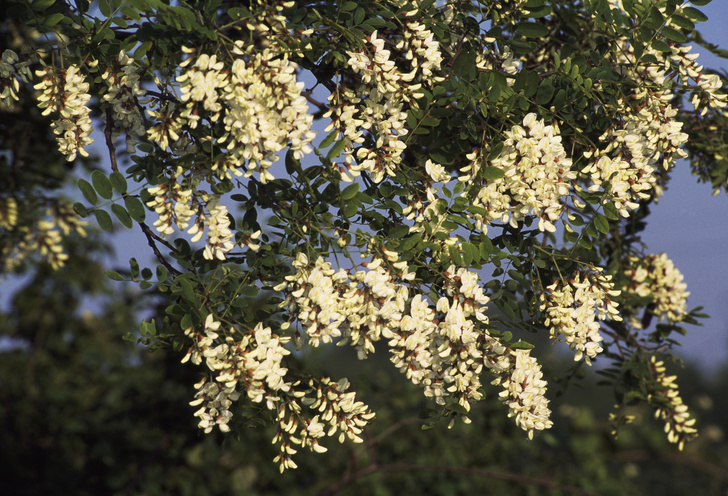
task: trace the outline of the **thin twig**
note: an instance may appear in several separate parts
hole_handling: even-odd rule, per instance
[[[155,256],[160,263],[168,269],[168,271],[174,275],[178,275],[182,273],[171,265],[160,252],[156,244],[157,241],[163,244],[172,251],[177,251],[170,243],[156,235],[147,224],[143,222],[138,222],[139,225],[147,238],[148,244],[152,249]]]

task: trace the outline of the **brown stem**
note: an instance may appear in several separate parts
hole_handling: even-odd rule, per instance
[[[107,149],[108,147],[112,171],[117,172],[119,171],[117,162],[116,153],[116,149],[113,143],[113,116],[111,112],[111,108],[106,108],[106,125],[104,131],[105,138]]]
[[[158,261],[173,275],[179,275],[180,271],[173,267],[165,258],[159,250],[156,244],[157,241],[161,243],[171,250],[176,252],[176,249],[169,243],[155,234],[147,224],[143,222],[138,222],[139,225],[147,238],[148,243]]]

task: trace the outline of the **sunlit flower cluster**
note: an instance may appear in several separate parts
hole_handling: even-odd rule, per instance
[[[146,190],[154,198],[147,202],[147,206],[154,210],[159,217],[153,224],[159,233],[165,236],[169,236],[175,232],[175,227],[181,230],[189,229],[188,233],[194,235],[193,242],[199,240],[202,235],[204,224],[204,203],[210,200],[210,196],[200,191],[193,191],[194,187],[188,179],[183,177],[184,171],[179,165],[168,179]],[[194,216],[196,219],[190,228],[190,222]],[[182,176],[182,183],[177,181]]]
[[[328,450],[319,444],[319,439],[325,436],[333,437],[338,432],[338,440],[341,444],[347,439],[355,443],[364,442],[360,435],[364,427],[371,422],[375,415],[366,404],[357,400],[355,392],[348,392],[349,382],[345,377],[336,382],[325,377],[320,379],[309,379],[307,391],[297,391],[291,395],[296,398],[280,405],[277,417],[279,429],[273,440],[274,444],[279,443],[279,455],[273,460],[279,463],[281,471],[297,467],[291,456],[298,451],[291,445],[299,445],[318,453]],[[302,404],[319,413],[310,418],[302,415]]]
[[[295,158],[301,158],[303,154],[311,152],[310,142],[316,134],[311,129],[313,116],[308,114],[307,103],[302,93],[305,84],[296,80],[297,65],[288,59],[286,54],[281,55],[269,49],[257,51],[237,41],[233,50],[234,60],[230,66],[212,56],[202,54],[194,59],[194,63],[177,78],[185,107],[179,117],[191,129],[196,129],[201,118],[205,118],[214,124],[222,116],[225,132],[215,142],[227,148],[226,160],[215,166],[222,178],[230,178],[229,172],[237,176],[243,175],[240,169],[247,169],[244,175],[248,178],[258,169],[262,184],[275,178],[269,171],[270,166],[279,159],[277,153],[289,146]],[[191,57],[180,65],[187,67],[193,61]]]
[[[49,115],[56,112],[60,115],[51,124],[60,152],[65,155],[68,161],[73,161],[78,154],[86,158],[89,154],[84,147],[94,142],[91,136],[93,130],[90,116],[90,109],[86,106],[90,99],[89,86],[77,66],[71,65],[65,69],[56,69],[52,67],[47,67],[36,72],[37,76],[42,77],[42,81],[33,87],[42,92],[38,99],[38,105],[43,110],[43,115]]]
[[[139,137],[144,136],[145,130],[139,105],[138,98],[146,95],[146,91],[140,86],[140,68],[135,64],[134,60],[122,51],[115,61],[115,67],[108,67],[102,77],[108,89],[107,93],[103,96],[103,100],[110,104],[115,125],[114,134],[123,131],[126,135],[127,152],[133,153]]]
[[[677,77],[680,84],[686,88],[693,88],[691,102],[694,108],[704,115],[711,108],[724,108],[728,102],[728,95],[718,90],[723,90],[723,82],[718,74],[704,74],[703,66],[697,63],[699,53],[690,53],[693,47],[673,42],[669,43],[670,53],[657,50],[650,46],[646,46],[642,56],[649,54],[656,59],[657,63],[647,64],[641,63],[636,67],[637,58],[630,42],[626,37],[618,41],[620,49],[615,52],[618,57],[619,66],[642,80],[655,83],[659,86],[667,87],[667,80]],[[621,0],[608,0],[612,9],[618,9],[626,13]],[[672,18],[668,17],[665,26],[677,27]],[[682,5],[677,5],[674,13],[679,14],[684,6],[689,6],[687,2]],[[664,15],[666,6],[662,4],[659,9]],[[669,96],[666,101],[670,100]]]
[[[307,388],[301,389],[299,382],[293,383],[285,379],[288,371],[282,360],[291,353],[284,346],[291,338],[278,336],[260,323],[248,331],[240,331],[233,327],[226,330],[210,313],[199,330],[195,325],[185,330],[185,335],[193,341],[183,360],[199,365],[204,362],[210,374],[195,385],[197,392],[191,405],[201,407],[195,414],[199,419],[199,427],[209,434],[215,427],[226,433],[230,430],[229,423],[233,416],[231,408],[243,391],[250,401],[263,404],[274,413],[278,424],[278,430],[272,442],[279,445],[280,451],[274,460],[279,463],[281,470],[297,467],[291,457],[298,451],[291,445],[299,445],[316,452],[327,451],[319,442],[320,437],[339,435],[339,442],[349,439],[360,443],[362,428],[375,416],[366,405],[356,399],[354,392],[347,392],[348,382],[345,378],[335,383],[328,378],[310,379]],[[317,412],[312,418],[302,415],[302,404]]]
[[[2,197],[0,200],[0,229],[11,230],[17,225],[18,219],[18,208],[16,199],[12,197]]]
[[[444,293],[433,308],[428,299],[418,294],[410,298],[408,287],[398,281],[392,272],[383,268],[383,259],[376,259],[363,271],[334,270],[329,263],[319,257],[311,268],[305,255],[300,254],[294,263],[295,273],[276,289],[286,291],[287,298],[283,304],[298,321],[312,347],[337,340],[337,345],[349,342],[356,347],[361,359],[374,350],[373,343],[383,338],[388,340],[392,362],[408,379],[424,388],[424,395],[445,406],[451,396],[466,411],[470,410],[472,402],[483,398],[480,375],[487,368],[495,377],[495,382],[504,388],[501,398],[508,406],[517,423],[532,436],[534,431],[550,427],[548,403],[544,396],[546,382],[541,380],[540,368],[527,350],[510,350],[483,328],[489,322],[484,310],[489,298],[483,293],[477,274],[452,265],[445,274]]]
[[[657,385],[648,400],[655,408],[655,417],[662,419],[665,423],[665,431],[669,442],[678,444],[678,448],[682,450],[686,441],[698,436],[697,429],[693,427],[696,419],[690,417],[687,406],[683,402],[679,394],[677,385],[675,381],[678,376],[667,376],[663,361],[657,361],[654,355],[650,363],[651,370]]]
[[[599,333],[600,327],[599,320],[608,319],[618,321],[622,320],[618,311],[618,304],[610,298],[619,295],[620,291],[613,289],[612,276],[603,274],[600,268],[580,270],[566,280],[558,279],[539,294],[540,309],[544,316],[544,323],[550,330],[551,338],[564,341],[574,353],[574,360],[578,361],[583,358],[587,364],[591,365],[591,359],[596,357],[603,350],[600,344],[602,337]]]
[[[516,125],[505,132],[505,142],[501,153],[491,162],[485,160],[481,151],[477,150],[466,156],[471,163],[460,171],[465,174],[458,179],[473,185],[462,194],[468,195],[471,188],[477,188],[472,204],[487,210],[487,214],[475,214],[478,227],[487,230],[488,223],[498,220],[509,223],[514,227],[527,216],[536,216],[540,230],[554,232],[554,222],[563,213],[565,197],[570,193],[571,182],[576,178],[576,172],[571,170],[572,160],[566,156],[557,128],[553,125],[545,125],[543,119],[538,120],[535,113],[529,113],[523,120],[522,125]],[[494,167],[503,172],[503,177],[496,179],[484,179],[481,171],[487,167]]]
[[[651,255],[641,258],[632,258],[633,268],[626,272],[630,280],[627,287],[629,291],[641,297],[648,297],[652,299],[651,312],[662,320],[666,318],[672,322],[680,321],[685,313],[688,295],[687,286],[683,281],[683,276],[666,254],[662,253],[658,255]]]
[[[20,82],[28,83],[32,77],[29,65],[29,61],[21,61],[17,54],[12,50],[6,49],[0,58],[0,98],[7,108],[12,108],[12,100],[18,100],[18,92],[20,89]]]
[[[232,416],[230,405],[239,398],[238,388],[242,389],[250,400],[256,403],[264,402],[269,410],[277,410],[281,399],[278,395],[289,391],[292,385],[284,380],[287,370],[282,364],[283,358],[291,353],[282,346],[290,339],[273,334],[271,329],[259,323],[255,328],[245,332],[232,328],[226,331],[221,331],[221,323],[215,320],[212,315],[208,315],[202,332],[189,327],[184,333],[194,341],[183,361],[191,360],[198,365],[203,359],[214,379],[205,378],[195,386],[198,391],[192,406],[203,405],[194,415],[200,418],[199,427],[209,433],[216,425],[224,432],[229,430],[228,423]]]
[[[624,120],[609,130],[600,137],[600,142],[606,145],[603,149],[589,151],[584,154],[590,162],[581,172],[590,175],[592,183],[588,189],[595,192],[603,191],[602,203],[612,202],[622,217],[629,217],[629,211],[637,208],[640,200],[646,200],[656,193],[656,168],[659,164],[666,170],[672,166],[677,158],[687,156],[681,147],[687,141],[688,135],[681,132],[682,124],[674,119],[677,111],[657,98],[648,98],[647,103],[637,113],[624,104],[623,109]]]
[[[343,150],[345,161],[340,167],[342,178],[349,181],[364,171],[368,172],[374,182],[381,182],[386,175],[393,176],[406,147],[403,137],[409,133],[406,123],[407,114],[405,104],[413,104],[422,95],[418,91],[422,86],[436,80],[435,72],[439,70],[442,59],[438,43],[431,32],[418,22],[406,22],[401,39],[395,45],[396,53],[385,47],[385,41],[376,30],[367,37],[365,47],[355,51],[347,51],[349,68],[359,77],[352,89],[339,88],[328,97],[331,105],[325,117],[332,117],[332,122],[327,131],[336,129],[338,137],[345,140]],[[409,64],[407,68],[399,68],[394,60],[400,52]],[[368,132],[373,143],[368,146],[363,133]],[[356,161],[353,149],[356,144],[363,145],[356,152]]]

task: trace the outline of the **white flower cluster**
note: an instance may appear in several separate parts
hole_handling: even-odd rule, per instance
[[[696,62],[699,54],[690,52],[693,46],[682,46],[672,44],[671,49],[670,60],[677,65],[680,82],[685,86],[690,86],[694,81],[694,90],[691,102],[694,108],[701,111],[701,115],[705,115],[710,108],[725,108],[728,102],[728,94],[717,91],[723,89],[723,82],[718,74],[703,74],[703,66]],[[666,67],[666,72],[672,68]]]
[[[298,451],[290,444],[300,445],[319,454],[328,450],[319,444],[319,439],[325,436],[333,436],[339,431],[338,442],[343,443],[347,438],[356,444],[364,441],[360,436],[364,427],[376,416],[363,402],[357,400],[354,392],[347,392],[350,383],[344,378],[334,383],[329,377],[316,380],[310,379],[308,391],[295,393],[296,398],[301,398],[301,403],[320,413],[310,418],[301,415],[302,409],[298,401],[290,401],[279,408],[278,413],[279,430],[272,443],[280,443],[280,450],[274,461],[279,463],[281,472],[288,468],[297,468],[291,457]]]
[[[288,59],[286,54],[281,55],[271,50],[255,51],[238,40],[233,51],[234,61],[229,67],[214,56],[200,55],[192,66],[176,79],[181,83],[182,101],[186,106],[179,117],[192,129],[196,128],[203,112],[211,123],[217,122],[222,114],[225,132],[216,142],[226,146],[228,152],[222,174],[229,178],[228,170],[236,175],[243,175],[238,169],[246,167],[245,177],[250,177],[256,169],[260,171],[260,181],[264,183],[275,178],[268,170],[272,164],[279,159],[277,153],[289,146],[296,159],[312,151],[310,144],[315,134],[311,129],[313,116],[308,114],[308,107],[302,92],[305,84],[296,80],[297,65]],[[191,57],[180,65],[184,68],[192,61]]]
[[[69,258],[63,247],[64,236],[68,236],[72,232],[82,237],[86,235],[84,227],[89,223],[79,218],[70,205],[60,203],[50,206],[43,217],[36,220],[32,225],[19,228],[17,224],[18,205],[14,198],[7,198],[0,203],[5,210],[0,213],[0,228],[11,229],[21,236],[17,243],[0,243],[0,274],[11,272],[31,257],[36,256],[56,270],[63,266]]]
[[[434,310],[420,294],[410,298],[408,288],[397,280],[393,273],[383,268],[381,258],[369,263],[366,271],[335,271],[330,263],[318,258],[311,269],[306,256],[300,253],[294,264],[296,273],[274,289],[287,291],[287,297],[283,305],[298,319],[312,347],[338,339],[340,344],[350,342],[358,349],[361,359],[374,350],[373,343],[381,338],[388,339],[392,361],[413,383],[423,386],[425,395],[446,406],[448,397],[453,397],[468,412],[472,402],[482,399],[480,375],[485,368],[496,376],[494,383],[504,388],[501,398],[508,406],[517,423],[532,436],[534,431],[550,427],[548,403],[544,396],[546,383],[541,379],[540,368],[527,350],[510,350],[485,330],[475,326],[489,323],[484,311],[488,300],[479,284],[479,276],[465,269],[451,266],[445,274],[446,296],[440,297]],[[405,262],[396,262],[394,256],[390,260],[398,273],[407,275]]]
[[[349,342],[356,348],[360,358],[365,358],[368,352],[374,352],[373,343],[383,338],[392,339],[391,322],[399,321],[408,297],[407,287],[394,281],[397,276],[384,268],[381,259],[376,259],[367,265],[368,270],[351,273],[342,269],[336,271],[320,257],[316,260],[313,268],[309,269],[307,257],[300,252],[293,264],[297,273],[286,277],[286,282],[276,287],[276,291],[287,289],[287,298],[280,306],[288,308],[291,315],[297,317],[311,346],[317,346],[322,343],[331,343],[334,338],[342,338],[342,343]],[[405,274],[406,262],[398,262],[393,258],[393,266]],[[395,258],[397,253],[389,252]],[[404,276],[410,278],[413,274]]]
[[[122,50],[116,60],[114,69],[108,67],[102,76],[108,90],[102,99],[111,105],[111,109],[115,124],[115,134],[122,130],[126,133],[127,152],[133,153],[139,137],[145,135],[145,130],[139,105],[137,99],[147,94],[140,86],[140,69],[135,65],[134,60]]]
[[[640,296],[652,298],[653,304],[652,313],[658,316],[660,321],[666,318],[672,322],[680,321],[685,313],[688,297],[690,293],[686,291],[687,286],[683,281],[683,276],[666,254],[662,253],[658,255],[651,255],[641,258],[631,258],[633,268],[627,271],[630,282],[627,286],[627,290]]]
[[[666,376],[664,362],[656,360],[656,356],[652,356],[650,365],[657,384],[656,391],[652,394],[664,398],[669,403],[665,406],[656,406],[655,417],[662,419],[665,423],[665,431],[669,442],[678,444],[678,448],[682,450],[686,441],[696,437],[698,433],[694,427],[696,419],[690,417],[687,406],[683,402],[679,394],[677,385],[675,381],[678,376]],[[648,397],[649,402],[652,397]]]
[[[28,83],[32,77],[29,67],[29,61],[21,61],[17,54],[12,50],[6,49],[0,58],[0,99],[8,108],[12,108],[12,100],[18,100],[18,92],[20,89],[20,81]]]
[[[532,215],[539,219],[538,228],[542,231],[555,231],[554,221],[558,219],[564,210],[564,199],[570,192],[571,183],[576,177],[576,172],[571,170],[572,160],[566,156],[557,127],[545,124],[543,119],[539,120],[534,112],[525,116],[521,125],[516,125],[505,132],[506,138],[502,152],[491,162],[486,162],[479,150],[467,155],[471,163],[460,171],[466,174],[458,179],[473,185],[462,193],[467,196],[472,187],[477,189],[472,204],[487,210],[487,214],[474,214],[477,226],[485,231],[489,223],[495,220],[509,223],[514,227],[527,216]],[[498,179],[483,179],[478,173],[486,166],[499,168],[505,175]]]
[[[187,233],[195,235],[192,241],[197,241],[202,235],[202,229],[204,225],[204,204],[210,200],[209,195],[199,191],[193,191],[193,187],[186,178],[182,178],[182,184],[178,183],[178,178],[183,176],[185,170],[179,165],[175,171],[170,173],[169,179],[146,190],[154,197],[146,205],[155,210],[159,218],[153,224],[163,236],[169,236],[175,232],[175,226],[181,230],[187,229],[193,216],[197,218]]]
[[[193,326],[185,330],[185,335],[192,339],[192,344],[182,361],[199,365],[204,361],[212,376],[204,378],[194,386],[198,391],[190,405],[202,407],[193,415],[199,418],[199,427],[209,434],[216,426],[223,432],[229,432],[229,423],[233,416],[231,407],[241,396],[242,390],[253,403],[265,403],[267,409],[274,411],[278,422],[278,430],[272,442],[280,444],[280,452],[274,461],[279,463],[281,470],[297,467],[291,458],[297,451],[292,445],[300,445],[316,452],[327,451],[318,441],[323,435],[332,436],[339,432],[339,442],[349,439],[360,444],[362,428],[375,416],[366,405],[356,400],[355,393],[346,391],[348,384],[346,378],[334,383],[329,378],[311,379],[307,390],[296,390],[293,383],[286,381],[287,368],[283,366],[283,359],[291,352],[283,347],[291,339],[273,334],[271,329],[259,323],[251,330],[243,332],[231,327],[222,337],[221,324],[210,313],[200,331]],[[318,412],[312,419],[302,415],[302,404]]]
[[[658,61],[645,67],[643,62],[635,71],[636,58],[632,47],[628,39],[624,38],[618,41],[619,50],[617,50],[619,67],[637,76],[641,80],[646,79],[658,85],[664,87],[667,80],[677,76],[681,85],[693,88],[692,105],[704,115],[711,108],[725,108],[728,102],[728,94],[717,91],[723,89],[722,79],[716,74],[704,74],[702,65],[697,63],[699,53],[690,53],[692,47],[670,42],[670,53],[665,53],[649,46],[645,47],[644,54],[652,56]],[[608,0],[612,9],[619,9],[626,14],[621,0]],[[683,8],[689,5],[688,1],[682,5],[677,5],[674,13],[679,14]],[[677,27],[669,17],[665,25]],[[659,9],[664,16],[666,6],[662,5]]]
[[[175,233],[175,226],[181,230],[187,229],[187,233],[192,235],[191,242],[196,242],[201,239],[207,226],[207,242],[202,254],[204,258],[210,260],[225,260],[228,252],[235,248],[234,234],[231,230],[227,207],[219,203],[220,197],[199,191],[185,179],[181,184],[176,180],[184,171],[178,166],[176,173],[171,176],[169,180],[148,189],[149,194],[154,198],[146,203],[158,214],[158,218],[153,224],[162,235],[167,236]],[[260,247],[254,242],[262,234],[258,231],[243,236],[240,245],[255,251]],[[187,185],[187,189],[183,189],[183,185]]]
[[[50,66],[36,72],[37,76],[42,77],[42,81],[33,87],[38,90],[42,90],[42,94],[38,98],[39,108],[44,109],[42,115],[49,115],[54,112],[59,112],[59,116],[51,125],[57,140],[60,152],[65,155],[68,161],[73,161],[78,154],[87,158],[88,154],[84,147],[95,141],[91,138],[92,124],[89,115],[91,110],[86,106],[92,96],[88,93],[89,85],[84,79],[77,66],[72,65],[65,69],[55,69]]]
[[[677,111],[660,98],[644,95],[645,103],[638,111],[634,111],[621,100],[623,121],[600,136],[600,142],[607,144],[603,149],[587,151],[584,156],[591,161],[581,172],[590,175],[592,184],[588,189],[592,191],[604,191],[603,203],[611,202],[623,217],[629,217],[629,211],[637,208],[639,200],[649,199],[653,193],[658,196],[661,191],[657,184],[655,170],[659,163],[666,171],[672,167],[678,158],[685,158],[688,154],[681,148],[687,141],[688,135],[682,132],[682,123],[675,119]]]
[[[574,352],[574,360],[579,362],[583,357],[587,364],[591,366],[591,358],[595,358],[603,350],[600,344],[602,337],[599,333],[600,327],[599,320],[610,319],[616,321],[622,320],[618,311],[618,304],[610,298],[620,294],[620,290],[613,290],[612,276],[603,274],[600,267],[577,272],[565,281],[558,279],[539,294],[540,308],[544,315],[544,324],[550,328],[551,338],[564,341]]]
[[[386,175],[393,176],[407,144],[401,139],[409,133],[406,125],[406,103],[414,104],[414,100],[420,97],[421,81],[430,82],[436,79],[434,73],[439,70],[442,59],[438,43],[431,32],[419,22],[406,22],[401,38],[394,47],[410,65],[409,72],[403,72],[396,64],[391,50],[385,48],[385,39],[380,37],[376,30],[366,38],[367,45],[360,50],[346,52],[349,56],[348,65],[353,72],[360,77],[354,89],[338,89],[330,95],[331,106],[325,117],[334,117],[326,132],[337,129],[339,139],[342,134],[345,141],[343,152],[345,160],[340,169],[343,180],[352,181],[351,176],[357,176],[363,171],[368,172],[374,182],[381,182]],[[364,144],[364,131],[370,133],[374,143],[372,147],[361,146],[356,153],[359,164],[355,163],[353,147],[357,144]]]
[[[185,330],[185,334],[193,340],[193,344],[183,359],[183,363],[191,359],[192,363],[199,364],[204,360],[207,367],[214,377],[214,382],[205,378],[196,385],[197,393],[191,406],[203,405],[194,415],[200,418],[199,427],[209,434],[216,425],[223,432],[229,431],[228,424],[233,415],[230,411],[230,405],[239,398],[238,386],[243,389],[250,400],[256,403],[265,402],[268,409],[277,411],[281,399],[278,394],[288,392],[292,385],[284,380],[287,370],[282,364],[283,358],[291,353],[282,346],[290,339],[277,336],[268,328],[259,323],[254,329],[244,332],[231,328],[224,337],[219,335],[221,324],[210,314],[205,320],[203,332],[198,331],[192,327]]]
[[[18,221],[18,207],[16,199],[11,196],[6,197],[0,197],[0,229],[10,230],[14,229]]]

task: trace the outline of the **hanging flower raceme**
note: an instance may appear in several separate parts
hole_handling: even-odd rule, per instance
[[[620,291],[613,289],[612,276],[603,274],[601,268],[590,268],[577,272],[566,280],[558,279],[539,294],[540,308],[544,315],[544,323],[550,330],[551,338],[564,341],[574,352],[574,361],[583,359],[591,366],[591,358],[595,358],[603,350],[600,344],[602,337],[599,333],[600,327],[599,320],[609,319],[616,321],[622,320],[618,311],[618,304],[610,298],[619,295]]]
[[[640,258],[636,257],[630,258],[634,268],[629,269],[626,273],[630,281],[627,286],[627,291],[641,297],[651,298],[650,312],[658,317],[660,321],[666,319],[671,322],[677,322],[681,320],[685,313],[687,302],[687,298],[690,293],[686,291],[687,286],[683,281],[683,276],[666,254],[663,253]]]
[[[138,137],[144,136],[145,130],[139,105],[138,98],[146,95],[146,91],[140,85],[140,68],[135,64],[134,59],[129,56],[122,50],[115,61],[114,67],[108,67],[102,76],[108,90],[102,99],[111,105],[111,110],[114,122],[114,135],[122,131],[126,134],[127,152],[133,153],[138,142]]]
[[[251,176],[254,170],[259,170],[262,184],[274,178],[268,169],[279,158],[277,154],[288,146],[296,159],[312,151],[310,143],[316,134],[310,129],[314,117],[308,114],[308,107],[302,92],[305,83],[296,80],[297,65],[285,55],[281,56],[270,50],[256,51],[237,41],[233,52],[236,57],[231,67],[228,83],[224,88],[223,98],[227,108],[223,119],[226,133],[218,142],[227,144],[228,153],[241,168],[247,160],[247,176]]]
[[[19,100],[18,93],[20,89],[20,81],[27,83],[31,80],[32,76],[29,66],[29,61],[21,61],[17,54],[12,50],[6,49],[0,58],[0,98],[7,108],[12,108],[13,100]]]
[[[381,182],[386,175],[393,176],[406,148],[403,138],[408,134],[406,105],[415,105],[414,101],[422,95],[419,91],[423,84],[430,85],[439,78],[435,75],[439,70],[442,59],[438,43],[431,32],[419,22],[406,22],[393,51],[385,47],[386,41],[376,30],[367,37],[365,47],[355,51],[347,51],[349,68],[359,76],[354,88],[344,88],[339,85],[329,98],[331,106],[325,117],[332,117],[332,122],[326,131],[337,130],[337,138],[345,139],[343,152],[345,159],[339,168],[343,180],[350,181],[364,171],[368,172],[374,182]],[[353,147],[357,144],[365,144],[364,135],[366,131],[372,136],[373,146],[362,146],[357,150],[355,161]],[[395,61],[401,54],[405,67],[399,67]]]
[[[576,178],[576,172],[571,170],[572,161],[566,155],[556,126],[544,124],[543,119],[538,120],[535,113],[529,113],[523,120],[522,125],[516,125],[505,132],[506,139],[502,150],[493,161],[486,161],[479,150],[467,155],[471,163],[460,170],[463,174],[459,179],[469,185],[462,195],[468,196],[475,190],[473,206],[485,209],[487,213],[473,214],[479,229],[487,230],[488,223],[498,220],[509,223],[514,227],[527,216],[534,216],[539,219],[538,228],[542,231],[555,231],[554,221],[560,217],[564,209],[565,198],[569,195],[572,181]],[[494,166],[502,177],[490,179],[484,177],[485,169]]]
[[[33,87],[42,92],[38,99],[38,105],[43,110],[43,115],[49,115],[56,112],[60,115],[51,124],[60,152],[65,155],[68,161],[73,161],[79,153],[83,158],[88,156],[85,146],[90,145],[94,140],[90,137],[93,130],[90,115],[90,109],[86,106],[90,99],[89,86],[77,66],[72,65],[65,69],[57,69],[50,66],[36,72],[36,76],[42,77],[42,81]]]
[[[662,419],[665,423],[665,431],[669,442],[678,444],[678,448],[682,450],[686,441],[697,437],[698,433],[694,427],[696,419],[690,417],[687,406],[683,402],[679,394],[677,385],[675,381],[678,376],[667,376],[663,361],[657,361],[655,356],[651,356],[650,367],[655,382],[651,393],[647,399],[655,408],[655,417]]]

